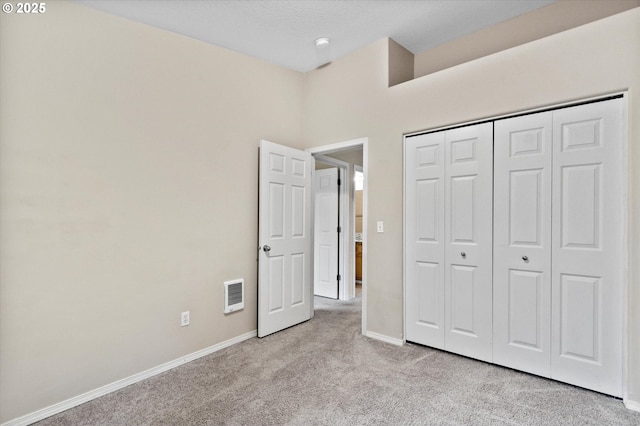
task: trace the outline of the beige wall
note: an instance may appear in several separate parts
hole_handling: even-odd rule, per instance
[[[301,144],[303,75],[185,37],[97,12],[79,5],[48,1],[45,15],[2,14],[0,25],[0,113],[0,236],[1,261],[0,278],[0,423],[7,421],[256,329],[257,295],[256,287],[257,189],[258,140],[264,138],[294,146]],[[246,303],[243,311],[223,316],[223,280],[245,277]],[[180,311],[191,311],[191,326],[180,328]]]
[[[413,59],[415,78],[438,71],[475,59],[573,28],[636,7],[640,6],[640,0],[560,0],[546,6],[468,35],[417,54]]]
[[[367,330],[402,339],[403,327],[402,273],[402,219],[403,133],[432,128],[629,89],[629,235],[629,327],[628,332],[629,356],[629,399],[640,403],[640,176],[635,166],[640,164],[640,52],[640,8],[632,10],[392,87],[387,89],[387,67],[388,41],[383,40],[305,76],[305,98],[304,135],[308,147],[364,137],[369,139],[368,190],[368,243]],[[376,233],[374,227],[378,220],[385,220],[385,233]]]
[[[388,58],[388,83],[390,87],[410,80],[414,78],[415,68],[414,54],[390,38],[388,46],[389,47]]]

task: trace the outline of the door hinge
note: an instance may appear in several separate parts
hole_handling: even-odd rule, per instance
[[[337,227],[337,232],[340,233],[342,232],[342,230],[340,226]]]
[[[340,186],[341,186],[341,180],[342,179],[338,178],[337,185]]]
[[[340,281],[341,281],[341,275],[337,275],[337,280]]]

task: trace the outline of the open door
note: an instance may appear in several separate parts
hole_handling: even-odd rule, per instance
[[[314,192],[315,202],[314,230],[315,234],[314,241],[314,294],[323,297],[338,299],[339,279],[339,171],[337,167],[315,170],[315,188]]]
[[[310,319],[312,308],[312,231],[311,208],[311,183],[312,158],[309,153],[288,147],[261,140],[260,145],[259,216],[258,307],[258,336],[262,337]]]

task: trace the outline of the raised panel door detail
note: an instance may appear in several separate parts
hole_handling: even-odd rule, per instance
[[[269,168],[272,173],[276,173],[285,174],[285,157],[286,156],[274,153],[270,153],[269,158]]]
[[[509,241],[510,245],[541,246],[541,240],[542,210],[541,189],[542,170],[525,170],[511,171],[509,175]]]
[[[451,204],[450,210],[451,230],[451,241],[456,242],[460,242],[471,243],[475,242],[474,232],[475,204],[475,183],[476,175],[472,176],[463,176],[453,177],[450,182]]]
[[[332,177],[328,175],[321,175],[319,179],[319,189],[321,190],[325,190],[329,189],[331,185]]]
[[[306,164],[304,160],[293,158],[292,161],[292,175],[298,177],[304,178],[306,175]]]
[[[416,222],[417,234],[416,236],[418,241],[437,241],[438,237],[438,216],[437,211],[438,207],[438,185],[439,179],[424,179],[416,182],[415,198],[416,200]]]
[[[596,148],[601,146],[602,142],[602,134],[601,119],[593,119],[562,124],[562,142],[561,140],[562,151],[577,149]]]
[[[269,185],[270,196],[271,200],[270,209],[269,238],[276,239],[284,238],[285,204],[285,184],[271,182]]]
[[[460,333],[475,335],[474,321],[475,273],[476,267],[457,265],[451,265],[451,279],[452,295],[450,308],[452,313],[452,320],[451,327],[452,331]]]
[[[430,145],[418,147],[415,151],[416,168],[419,168],[439,165],[439,160],[438,162],[440,146],[437,144],[435,145]]]
[[[304,238],[306,225],[305,222],[305,217],[306,213],[305,204],[306,191],[305,187],[293,185],[291,188],[292,194],[292,209],[291,214],[292,238]]]
[[[561,356],[575,358],[585,361],[594,362],[599,362],[600,338],[600,310],[601,292],[600,277],[594,277],[562,274],[561,279],[561,299],[560,303],[561,333],[560,338]]]
[[[529,129],[511,132],[509,136],[509,146],[510,156],[512,157],[541,154],[543,153],[543,128],[535,128],[533,129]]]
[[[305,272],[304,268],[305,260],[305,253],[295,253],[291,255],[291,285],[292,289],[291,294],[291,306],[295,306],[304,303],[305,299],[304,295],[305,285]]]
[[[451,163],[456,163],[463,162],[472,161],[476,160],[476,147],[477,139],[472,139],[451,141]]]
[[[285,278],[284,267],[284,256],[273,256],[268,259],[269,267],[269,285],[270,289],[269,294],[269,313],[274,313],[280,311],[284,308],[284,288],[285,284],[284,282]]]
[[[599,164],[567,166],[562,168],[562,223],[562,247],[567,248],[586,248],[595,249],[600,248],[600,227],[602,206],[600,201],[601,195],[601,177]]]
[[[509,331],[509,335],[508,340],[510,345],[518,346],[533,350],[541,350],[540,338],[541,322],[541,312],[542,272],[518,270],[509,270],[509,319],[508,323]]]
[[[418,322],[434,327],[439,327],[440,309],[439,303],[442,299],[438,297],[439,287],[439,281],[440,277],[438,264],[429,262],[416,262],[416,271],[418,290],[418,297],[416,301],[418,305]]]

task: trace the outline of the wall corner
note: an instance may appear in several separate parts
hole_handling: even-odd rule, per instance
[[[414,54],[392,39],[388,38],[388,85],[389,87],[414,79]]]

